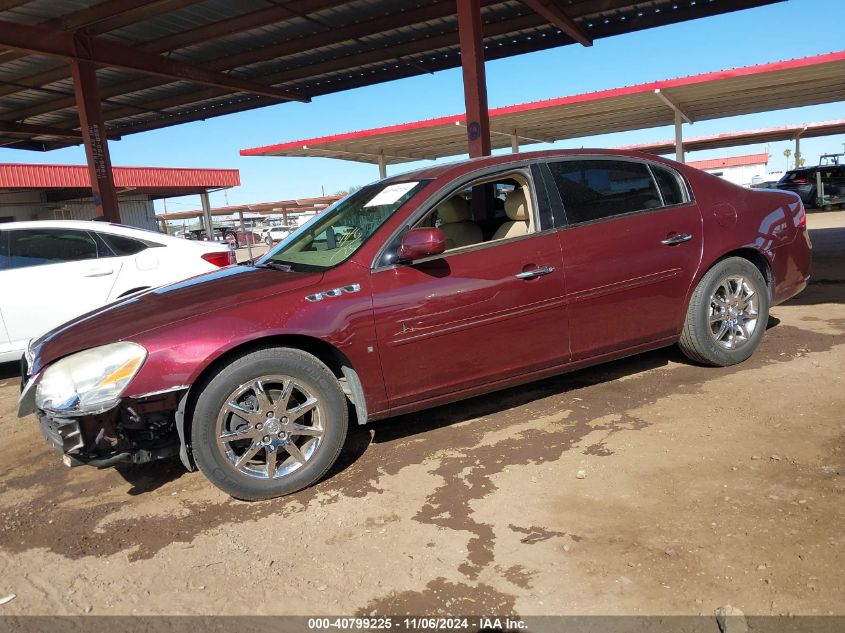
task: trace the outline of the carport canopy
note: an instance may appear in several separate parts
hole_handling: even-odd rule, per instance
[[[119,220],[107,139],[286,101],[307,101],[315,96],[459,66],[463,69],[465,101],[472,132],[464,137],[472,155],[490,154],[484,61],[574,43],[589,46],[596,39],[773,3],[779,0],[653,1],[623,0],[403,0],[243,0],[234,3],[214,0],[70,0],[59,2],[32,0],[0,0],[0,146],[32,149],[49,149],[84,142],[96,206],[110,219]]]
[[[793,140],[796,144],[796,156],[800,156],[800,140],[841,134],[845,134],[845,119],[829,121],[789,125],[767,128],[749,130],[689,138],[684,140],[684,146],[687,151],[698,151]],[[674,152],[674,142],[670,140],[651,143],[639,144],[624,147],[620,149],[648,152],[659,155]]]
[[[322,210],[343,196],[337,195],[329,195],[310,198],[304,198],[271,202],[254,203],[238,205],[231,205],[210,209],[210,216],[223,216],[244,213],[277,214],[283,215],[287,213]],[[162,221],[193,219],[204,216],[204,211],[200,209],[157,214],[156,219]]]
[[[550,142],[595,135],[698,121],[845,100],[845,50],[822,55],[726,70],[498,108],[489,110],[492,148],[517,148],[521,145]],[[466,152],[466,115],[458,115],[282,143],[241,150],[243,156],[296,156],[326,157],[385,165],[458,155]],[[816,129],[808,126],[803,136],[837,132],[843,122],[830,122]],[[757,133],[794,138],[801,130],[781,128]],[[678,151],[675,141],[659,145],[659,150]],[[690,144],[684,141],[683,147],[690,150]]]

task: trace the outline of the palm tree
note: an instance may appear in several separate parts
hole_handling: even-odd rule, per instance
[[[792,153],[791,149],[788,148],[784,150],[784,155],[787,159],[786,164],[786,171],[790,170],[789,169],[789,157],[790,157]]]

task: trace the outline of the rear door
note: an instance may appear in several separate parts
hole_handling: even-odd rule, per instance
[[[681,175],[665,166],[633,160],[593,158],[550,162],[548,167],[554,189],[559,193],[564,212],[555,214],[563,256],[573,361],[658,341],[677,335],[685,306],[685,300],[702,255],[702,218]]]
[[[98,259],[106,247],[87,231],[73,229],[41,228],[35,229],[12,229],[4,232],[7,246],[7,268],[1,272],[3,291],[0,295],[0,308],[12,346],[19,345],[24,346],[29,339],[40,335],[73,318],[105,304],[121,266],[120,258]]]

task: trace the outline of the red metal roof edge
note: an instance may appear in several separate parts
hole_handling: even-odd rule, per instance
[[[166,187],[183,188],[187,186],[213,188],[239,186],[240,182],[239,170],[235,169],[206,168],[113,167],[115,185],[119,187]],[[88,168],[83,165],[60,165],[9,163],[0,163],[0,188],[87,188],[91,186]]]
[[[784,132],[793,131],[797,132],[803,130],[812,131],[829,126],[834,126],[845,125],[845,119],[837,119],[812,123],[792,124],[767,128],[760,128],[747,130],[722,133],[718,134],[684,138],[684,144],[711,141],[744,137],[748,136],[769,134],[783,131]],[[645,148],[667,145],[674,145],[674,140],[667,140],[654,142],[637,144],[620,147],[619,149],[635,151],[641,151]]]
[[[701,170],[722,167],[734,167],[761,164],[768,164],[769,160],[769,154],[765,152],[754,154],[704,160],[687,162],[687,165]]]
[[[606,98],[621,96],[712,81],[805,67],[845,60],[845,50],[824,54],[717,71],[585,93],[501,107],[489,110],[490,117],[536,110],[549,107],[600,100]],[[301,147],[305,145],[334,142],[364,138],[381,134],[413,130],[447,124],[455,124],[466,120],[465,114],[459,114],[406,123],[318,137],[244,149],[239,152],[241,156],[251,156],[262,155],[274,151]]]

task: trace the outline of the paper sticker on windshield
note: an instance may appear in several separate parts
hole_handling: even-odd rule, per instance
[[[377,194],[368,202],[363,206],[366,208],[396,203],[399,199],[419,183],[415,181],[413,182],[406,182],[393,184],[386,187]]]

